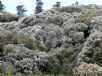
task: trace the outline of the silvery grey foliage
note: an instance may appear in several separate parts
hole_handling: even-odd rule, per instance
[[[101,67],[96,64],[89,64],[85,63],[79,66],[79,67],[74,69],[74,73],[73,76],[101,76],[102,74],[102,67]]]
[[[15,67],[16,67],[18,72],[25,73],[32,73],[33,69],[35,68],[34,65],[34,60],[29,58],[25,58],[19,61],[16,61],[15,63]]]
[[[52,10],[45,11],[36,15],[35,15],[28,17],[20,18],[17,23],[17,21],[15,21],[8,23],[3,23],[1,24],[1,28],[3,28],[2,33],[3,35],[4,33],[3,40],[5,37],[5,42],[1,42],[6,44],[2,45],[3,49],[3,56],[2,58],[6,61],[8,61],[15,64],[12,64],[15,66],[18,71],[22,72],[21,69],[24,69],[23,71],[23,73],[27,73],[43,71],[48,68],[45,66],[48,64],[48,60],[47,59],[49,56],[50,55],[55,55],[60,53],[61,51],[66,50],[63,48],[66,48],[74,51],[78,50],[81,48],[80,45],[83,44],[84,40],[84,35],[83,31],[87,29],[87,25],[86,25],[82,23],[75,24],[75,20],[73,15],[70,13],[62,12],[62,13],[54,9],[50,9]],[[34,53],[34,51],[40,52],[38,51],[46,51],[47,53],[45,53],[44,55],[43,52],[41,52],[41,54],[37,53],[39,54]],[[11,35],[9,40],[8,38],[9,34],[10,36]],[[81,15],[77,13],[77,15],[75,16],[77,16]],[[48,52],[49,55],[48,56],[47,54]],[[8,33],[9,31],[10,33],[10,34]],[[3,31],[6,30],[8,31]],[[80,44],[78,43],[81,42]],[[31,65],[30,67],[28,66]],[[16,41],[16,45],[15,43]],[[33,61],[33,65],[32,63]],[[23,68],[27,68],[25,69]],[[5,34],[6,33],[8,34]]]
[[[53,8],[42,12],[38,14],[20,18],[16,17],[19,20],[15,20],[15,16],[9,15],[4,15],[5,13],[0,12],[0,16],[9,19],[9,18],[12,20],[1,20],[0,25],[0,60],[7,62],[12,63],[12,64],[18,72],[25,73],[29,73],[36,72],[34,73],[46,72],[50,72],[50,73],[54,71],[57,72],[57,73],[61,71],[62,72],[66,74],[70,72],[77,64],[90,63],[96,63],[101,66],[102,61],[101,58],[101,54],[102,42],[101,44],[102,38],[102,29],[101,31],[102,25],[102,16],[101,18],[102,12],[102,8],[95,5],[90,5],[84,6],[86,5],[82,5],[77,7],[73,6],[60,8],[57,9]],[[54,70],[57,69],[52,66],[57,66],[58,70],[56,71]],[[53,59],[53,55],[54,57],[56,59]],[[4,19],[2,18],[0,18],[0,19]],[[10,18],[13,17],[14,17],[14,18]]]
[[[41,61],[44,66],[43,62],[44,63],[47,63],[48,62],[47,59],[49,56],[48,54],[44,52],[40,52],[36,50],[32,50],[25,48],[23,44],[16,45],[10,44],[4,46],[4,50],[3,55],[4,55],[2,60],[5,61],[12,63],[13,65],[17,70],[17,72],[26,73],[39,72],[40,71],[39,67],[41,67],[36,63],[41,63]]]
[[[83,47],[81,52],[79,54],[77,59],[78,59],[77,63],[79,64],[80,62],[80,64],[84,62],[88,62],[88,63],[92,62],[92,60],[94,53],[98,51],[96,51],[98,47],[99,48],[101,48],[98,50],[101,50],[102,42],[101,44],[102,38],[102,32],[98,31],[96,31],[89,36],[84,44],[84,47]],[[95,62],[95,61],[94,60],[94,62]]]
[[[94,32],[95,30],[102,31],[102,16],[97,16],[92,18],[90,28],[91,28],[91,32]]]
[[[83,47],[81,52],[78,54],[78,58],[76,59],[78,59],[77,63],[80,64],[85,63],[83,62],[92,63],[97,63],[98,64],[100,65],[101,64],[101,60],[99,61],[98,62],[98,63],[97,62],[98,58],[100,58],[101,56],[98,57],[99,54],[98,52],[102,53],[101,52],[101,49],[102,45],[101,40],[102,42],[102,29],[101,31],[102,23],[101,25],[102,21],[101,22],[102,18],[101,16],[95,16],[97,17],[93,17],[91,21],[90,30],[89,29],[90,35],[89,36],[84,43],[84,47]],[[97,56],[97,57],[94,61],[94,57]]]
[[[16,21],[20,18],[18,16],[10,14],[10,13],[2,11],[1,13],[0,11],[0,22],[7,22]]]

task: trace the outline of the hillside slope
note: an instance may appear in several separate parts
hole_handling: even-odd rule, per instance
[[[102,75],[102,71],[98,71],[101,69],[102,63],[102,13],[102,7],[97,5],[90,5],[86,6],[82,5],[83,6],[71,6],[59,8],[54,8],[43,12],[38,14],[33,15],[26,17],[18,17],[11,14],[12,15],[4,14],[2,11],[0,14],[0,52],[1,68],[1,72],[5,71],[6,66],[9,66],[13,73],[19,73],[17,72],[24,73],[30,73],[34,72],[35,73],[39,73],[44,72],[57,74],[59,73],[68,74],[66,75],[72,74],[73,70],[74,69],[75,76],[86,76],[85,74],[90,73],[90,71],[84,74],[83,73],[84,72],[79,72],[80,68],[81,68],[85,71],[84,67],[86,67],[86,69],[91,69],[89,68],[90,66],[94,67],[92,69],[96,69],[96,75],[91,72],[92,74],[87,76],[91,76],[91,75],[96,76],[100,74]],[[77,72],[75,72],[76,68]]]

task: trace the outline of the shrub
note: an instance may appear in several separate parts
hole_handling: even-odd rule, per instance
[[[94,49],[95,51],[93,54],[92,61],[93,59],[93,62],[101,66],[102,66],[102,45],[101,47],[97,47]],[[99,45],[98,44],[98,46],[99,46]]]
[[[23,73],[27,73],[28,74],[34,72],[36,73],[41,71],[42,72],[46,71],[46,66],[48,62],[47,58],[50,56],[45,52],[40,52],[36,50],[31,50],[23,46],[25,45],[21,44],[16,45],[12,44],[7,44],[9,45],[5,45],[3,51],[4,51],[3,54],[2,60],[7,62],[7,61],[13,64],[13,65],[17,70],[17,72]]]
[[[11,14],[7,12],[0,12],[0,22],[9,22],[14,21],[18,21],[19,17],[15,15]]]
[[[80,7],[70,6],[66,6],[68,7],[57,8],[56,10],[60,12],[65,12],[69,13],[76,12],[81,12],[81,11]]]
[[[102,63],[101,56],[102,56],[101,53],[102,49],[101,51],[102,45],[102,33],[99,31],[95,31],[90,35],[89,36],[86,41],[85,40],[84,46],[78,55],[77,60],[77,64],[80,64],[84,62],[89,63],[94,63],[101,64]],[[99,59],[99,60],[98,61],[98,59]]]
[[[52,56],[48,58],[49,61],[48,62],[47,71],[51,73],[51,74],[55,74],[55,75],[60,73],[60,68],[58,68],[62,66],[59,66],[59,61],[56,56]]]
[[[77,68],[74,68],[73,73],[74,76],[102,76],[102,67],[101,67],[96,64],[87,64],[85,63],[81,65]]]
[[[88,17],[83,15],[84,16],[77,16],[79,17],[75,18],[75,22],[78,23],[84,23],[88,25],[90,25],[91,21],[91,17],[89,15]]]
[[[67,75],[71,75],[72,74],[72,70],[76,65],[76,56],[78,53],[77,51],[76,53],[71,50],[70,50],[66,48],[67,49],[65,49],[62,51],[53,56],[50,56],[48,59],[48,64],[47,69],[48,67],[47,71],[51,73],[60,74],[61,73]]]
[[[16,67],[18,72],[24,73],[27,74],[31,74],[34,68],[35,68],[33,59],[27,58],[22,59],[24,60],[16,61],[15,63],[15,67]]]

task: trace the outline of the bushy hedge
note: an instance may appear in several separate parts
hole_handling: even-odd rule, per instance
[[[101,67],[96,64],[87,64],[85,63],[81,65],[77,68],[74,68],[73,72],[73,76],[102,76],[102,67]]]
[[[7,12],[3,12],[5,11],[1,12],[0,13],[0,22],[9,22],[14,21],[18,21],[19,17],[15,15],[11,14]]]

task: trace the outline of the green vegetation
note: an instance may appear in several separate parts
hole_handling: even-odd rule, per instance
[[[54,75],[54,74],[29,74],[29,75],[24,75],[24,74],[19,76],[71,76],[71,75],[64,75],[64,74]],[[8,69],[6,74],[6,76],[13,76]],[[0,76],[4,76],[1,73]],[[15,75],[14,75],[15,76]]]
[[[9,67],[6,67],[6,76],[12,76],[12,75],[11,71]]]
[[[32,74],[28,75],[22,75],[25,76],[66,76],[68,75],[59,74],[59,75],[47,74]],[[70,76],[70,75],[69,74],[69,76]]]

